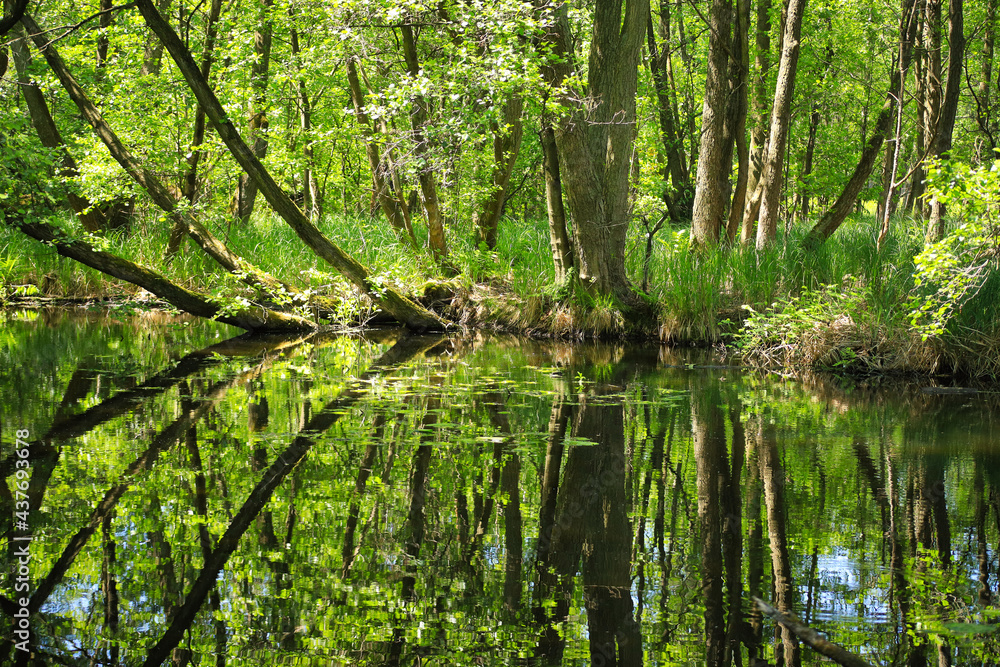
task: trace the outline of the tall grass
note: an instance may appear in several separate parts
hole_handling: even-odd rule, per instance
[[[665,231],[658,237],[651,263],[651,295],[661,305],[663,325],[661,334],[664,338],[685,340],[716,340],[726,331],[718,324],[728,318],[734,328],[749,312],[766,310],[777,303],[829,285],[863,286],[865,315],[886,323],[902,317],[902,308],[913,288],[913,257],[921,248],[922,238],[920,226],[901,219],[897,221],[881,250],[876,245],[876,229],[873,217],[863,216],[850,221],[818,249],[806,252],[802,245],[806,230],[794,230],[760,252],[752,247],[722,245],[691,251],[687,228]],[[641,276],[645,239],[635,238],[629,257],[629,266],[633,276]]]

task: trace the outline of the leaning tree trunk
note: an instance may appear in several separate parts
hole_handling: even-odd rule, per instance
[[[148,192],[154,203],[167,212],[177,225],[182,226],[202,249],[228,271],[240,275],[246,283],[263,291],[269,298],[281,300],[289,296],[304,304],[306,298],[288,285],[284,284],[232,252],[206,228],[190,216],[178,210],[178,201],[152,172],[143,168],[106,122],[96,106],[91,102],[68,69],[53,45],[49,43],[41,29],[29,15],[24,15],[22,22],[69,96],[112,156],[133,179],[138,184]]]
[[[789,0],[780,62],[772,112],[767,154],[764,164],[759,187],[762,193],[756,244],[759,251],[776,239],[779,196],[781,191],[784,156],[791,120],[791,105],[800,46],[801,29],[806,0]]]
[[[158,36],[175,61],[188,84],[203,107],[216,130],[240,166],[255,180],[261,192],[275,211],[317,255],[332,266],[382,308],[408,327],[421,330],[447,328],[448,324],[436,315],[408,299],[391,287],[379,284],[372,280],[366,268],[324,236],[319,230],[288,197],[242,139],[220,103],[200,73],[190,53],[178,36],[160,15],[150,0],[137,0],[137,4],[148,25]]]
[[[732,9],[729,0],[713,0],[711,5],[708,56],[708,65],[701,125],[702,129],[696,178],[691,237],[693,245],[702,246],[717,243],[726,220],[727,192],[726,186],[731,168],[731,147],[727,146],[733,137],[726,137],[725,128],[729,94],[727,70]]]
[[[890,125],[895,105],[895,98],[902,80],[901,73],[905,73],[909,67],[917,22],[914,10],[914,0],[903,0],[903,10],[900,22],[900,42],[898,56],[898,66],[894,70],[885,102],[876,122],[875,127],[865,146],[860,159],[842,192],[833,205],[815,225],[803,241],[803,245],[808,249],[818,247],[839,228],[851,210],[874,167]]]
[[[949,0],[949,16],[948,20],[949,52],[948,77],[936,134],[933,152],[935,157],[941,162],[949,159],[951,150],[963,72],[965,45],[963,11],[963,0]],[[936,241],[944,236],[944,204],[936,198],[931,202],[931,214],[927,224],[926,241]]]
[[[295,315],[275,311],[259,306],[228,305],[224,307],[212,296],[195,292],[176,285],[154,271],[105,251],[96,249],[84,241],[66,239],[62,230],[40,221],[28,222],[21,220],[12,220],[8,217],[7,221],[31,237],[53,246],[61,256],[68,257],[106,274],[141,287],[163,299],[179,309],[200,317],[217,320],[250,331],[300,331],[316,328],[313,323]]]

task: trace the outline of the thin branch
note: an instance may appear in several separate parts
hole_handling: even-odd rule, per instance
[[[78,30],[87,23],[105,14],[120,10],[130,9],[136,6],[134,0],[131,2],[99,11],[87,17],[75,24],[51,28],[42,31],[37,33],[29,34],[29,37],[45,34],[65,29],[64,33],[46,43],[40,50],[52,45]]]
[[[779,623],[799,637],[806,644],[817,652],[846,667],[874,667],[869,663],[859,656],[828,640],[819,633],[800,622],[796,617],[778,610],[757,597],[752,597],[757,607],[762,613]]]

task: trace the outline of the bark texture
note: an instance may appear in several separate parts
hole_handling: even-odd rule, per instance
[[[762,249],[776,239],[779,198],[781,190],[785,150],[791,123],[791,105],[800,46],[800,36],[806,0],[789,0],[782,49],[772,111],[767,153],[759,186],[762,193],[756,244],[758,249]]]
[[[768,128],[765,121],[769,116],[771,98],[768,94],[766,82],[771,65],[770,22],[771,0],[760,0],[756,6],[755,51],[755,74],[752,81],[753,93],[751,112],[751,138],[749,150],[749,163],[746,190],[748,194],[745,203],[740,234],[741,243],[748,244],[754,238],[760,203],[760,197],[754,198],[762,169],[768,134]]]
[[[635,110],[639,57],[649,12],[648,0],[611,0],[595,4],[593,34],[587,71],[587,83],[584,90],[562,89],[559,100],[566,112],[553,129],[559,154],[562,180],[575,228],[575,263],[581,285],[595,295],[609,295],[626,304],[631,304],[636,300],[629,287],[624,264],[626,236],[631,212],[629,206],[629,169],[635,130]],[[572,37],[566,9],[565,4],[551,11],[546,39],[554,54],[563,56],[544,71],[548,83],[558,89],[568,77],[578,73],[573,61]]]
[[[949,0],[948,30],[949,46],[948,76],[933,146],[933,155],[940,161],[948,160],[951,150],[955,123],[957,114],[960,88],[962,83],[965,48],[963,0]],[[935,198],[931,203],[931,213],[928,223],[926,237],[927,241],[936,241],[944,236],[944,204]]]
[[[728,51],[732,12],[729,0],[712,0],[709,22],[710,34],[709,39],[708,62],[702,118],[702,129],[696,178],[692,225],[692,243],[699,247],[717,242],[726,219],[727,191],[725,187],[731,168],[731,149],[727,150],[728,142],[725,135],[726,115],[729,95],[728,76]],[[725,164],[727,155],[730,159],[730,164]]]
[[[561,285],[565,283],[574,264],[574,256],[573,247],[568,228],[564,204],[558,152],[552,126],[548,121],[543,121],[543,127],[540,134],[543,156],[543,166],[550,237],[550,243],[555,270],[555,282]]]

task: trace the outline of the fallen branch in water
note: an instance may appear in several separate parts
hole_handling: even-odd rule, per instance
[[[761,612],[790,630],[815,651],[846,667],[874,667],[869,663],[859,656],[828,640],[819,633],[804,624],[793,615],[787,614],[773,607],[759,598],[753,596],[753,600]]]

